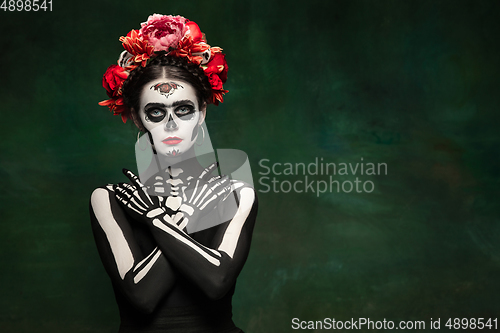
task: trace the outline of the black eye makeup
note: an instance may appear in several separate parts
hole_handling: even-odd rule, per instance
[[[160,122],[164,119],[166,115],[166,111],[164,110],[153,106],[145,109],[146,120],[153,122]]]
[[[167,116],[167,108],[174,108],[173,112],[177,118],[183,121],[188,121],[194,119],[196,110],[195,106],[193,102],[189,100],[182,100],[175,102],[170,106],[160,103],[151,103],[147,104],[144,108],[145,117],[146,121],[157,123],[163,121]]]
[[[190,105],[181,105],[174,110],[175,115],[180,119],[184,121],[190,120],[194,118],[194,114],[195,110],[194,106]]]

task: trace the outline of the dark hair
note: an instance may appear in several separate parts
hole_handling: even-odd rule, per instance
[[[122,88],[122,93],[125,105],[130,113],[132,119],[136,125],[141,131],[146,131],[138,115],[140,104],[140,98],[143,87],[148,83],[159,78],[170,78],[184,81],[188,83],[195,89],[199,107],[206,105],[211,96],[211,86],[209,81],[202,68],[195,64],[188,62],[187,59],[180,57],[174,57],[166,55],[159,55],[144,67],[140,66],[133,70],[125,81]]]

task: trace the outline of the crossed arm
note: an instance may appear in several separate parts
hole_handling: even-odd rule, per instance
[[[142,249],[137,241],[125,212],[115,198],[115,194],[111,186],[95,189],[91,197],[90,213],[92,228],[98,251],[105,268],[112,281],[135,307],[144,312],[151,313],[158,303],[172,288],[175,282],[175,276],[171,266],[159,248],[155,247],[152,251]]]
[[[151,225],[151,231],[158,245],[168,259],[181,273],[185,277],[189,279],[202,290],[210,299],[218,299],[225,295],[234,284],[248,256],[252,233],[257,212],[257,201],[254,190],[249,187],[243,187],[233,190],[238,198],[239,204],[233,217],[229,222],[219,225],[216,233],[209,247],[202,245],[175,224],[159,217],[153,219]]]
[[[165,296],[175,283],[175,277],[172,267],[202,290],[209,298],[216,299],[222,297],[234,284],[248,255],[253,228],[257,212],[257,200],[254,189],[239,183],[232,187],[229,194],[235,197],[237,204],[233,207],[229,204],[220,204],[221,216],[227,216],[227,210],[232,218],[218,226],[212,241],[206,246],[198,242],[186,232],[182,222],[176,219],[161,206],[161,202],[156,201],[143,190],[136,176],[130,173],[129,177],[132,181],[132,186],[115,188],[110,187],[95,189],[91,199],[91,214],[94,233],[101,258],[110,277],[120,288],[132,303],[145,312],[152,311],[161,298]],[[137,199],[137,202],[148,203],[140,222],[132,221],[132,223],[142,223],[147,226],[153,236],[157,246],[154,250],[143,252],[136,241],[126,215],[137,215],[137,208],[130,204],[130,199]],[[123,191],[127,191],[128,196],[124,195]]]

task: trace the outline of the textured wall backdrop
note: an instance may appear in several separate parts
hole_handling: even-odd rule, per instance
[[[425,320],[427,332],[430,318],[491,318],[499,315],[500,231],[498,196],[499,176],[499,56],[500,7],[497,1],[160,1],[53,1],[53,12],[12,12],[0,10],[0,104],[2,125],[0,147],[0,332],[117,332],[118,315],[111,288],[95,248],[89,222],[88,203],[91,190],[104,183],[125,181],[120,169],[135,167],[133,144],[137,133],[130,123],[125,125],[96,102],[106,98],[100,77],[122,50],[118,37],[139,26],[151,13],[180,14],[197,22],[213,44],[224,48],[230,68],[226,99],[222,106],[209,108],[207,122],[215,147],[242,149],[250,156],[260,207],[250,256],[238,281],[234,302],[234,321],[248,333],[292,332],[292,317],[307,320],[366,318],[374,320]],[[387,163],[387,175],[334,175],[332,180],[373,182],[374,191],[285,193],[266,191],[272,177],[287,191],[288,185],[305,180],[305,175],[261,175],[267,171],[259,163],[270,166],[276,163],[311,163],[317,160],[324,163]],[[306,174],[315,185],[330,181],[329,175]]]

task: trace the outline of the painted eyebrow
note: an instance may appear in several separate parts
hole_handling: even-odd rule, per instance
[[[149,103],[145,105],[144,109],[157,108],[164,108],[162,109],[166,108],[166,105],[162,103]]]
[[[155,107],[157,108],[161,108],[165,109],[171,107],[176,107],[182,105],[189,105],[194,107],[196,105],[190,100],[186,100],[180,100],[176,101],[170,105],[169,105],[162,103],[150,103],[146,104],[144,108],[147,109]]]

